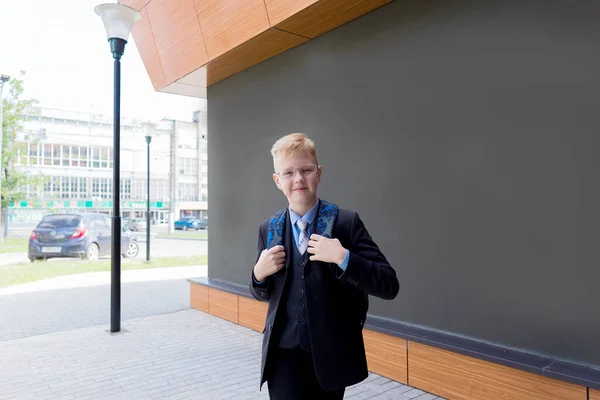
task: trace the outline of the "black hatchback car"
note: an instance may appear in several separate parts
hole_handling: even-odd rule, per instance
[[[90,213],[75,213],[71,214],[53,214],[44,216],[38,225],[32,232],[30,236],[28,250],[28,257],[32,262],[36,260],[63,257],[74,257],[95,260],[99,257],[111,254],[111,217],[102,214]],[[133,236],[126,231],[122,233],[121,244],[122,256],[127,257],[133,257],[137,256],[139,249],[137,242]]]

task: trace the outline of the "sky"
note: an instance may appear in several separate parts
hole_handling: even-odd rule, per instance
[[[94,7],[103,2],[117,2],[108,0],[0,0],[0,73],[18,77],[20,71],[25,70],[25,97],[37,99],[40,106],[74,111],[113,114],[113,60],[106,34],[101,18],[94,13]],[[121,61],[121,117],[155,121],[165,118],[191,121],[194,110],[206,108],[206,100],[156,92],[153,87],[131,35]]]

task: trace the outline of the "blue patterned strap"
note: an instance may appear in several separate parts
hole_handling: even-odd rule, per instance
[[[317,224],[316,228],[315,233],[331,239],[334,225],[338,214],[339,208],[335,204],[322,200],[321,199],[319,207]]]
[[[270,218],[268,231],[267,244],[267,249],[271,248],[278,245],[283,245],[283,235],[285,224],[287,212],[287,208],[281,210],[276,213]]]
[[[327,238],[332,238],[332,231],[338,214],[339,208],[335,205],[324,200],[320,200],[318,212],[318,218],[315,233],[323,236]],[[277,212],[270,218],[267,239],[267,249],[271,248],[277,245],[283,245],[283,236],[285,227],[285,223],[288,209],[287,208]]]

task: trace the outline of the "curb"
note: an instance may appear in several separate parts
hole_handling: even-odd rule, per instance
[[[157,240],[158,238],[162,239],[181,240],[185,240],[202,241],[206,241],[209,239],[205,238],[189,238],[181,237],[163,236],[156,236]]]

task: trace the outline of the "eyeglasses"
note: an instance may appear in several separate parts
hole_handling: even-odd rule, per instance
[[[282,179],[292,179],[298,171],[302,176],[308,176],[313,174],[317,172],[319,165],[313,164],[308,164],[298,168],[291,167],[283,170],[276,174]]]

